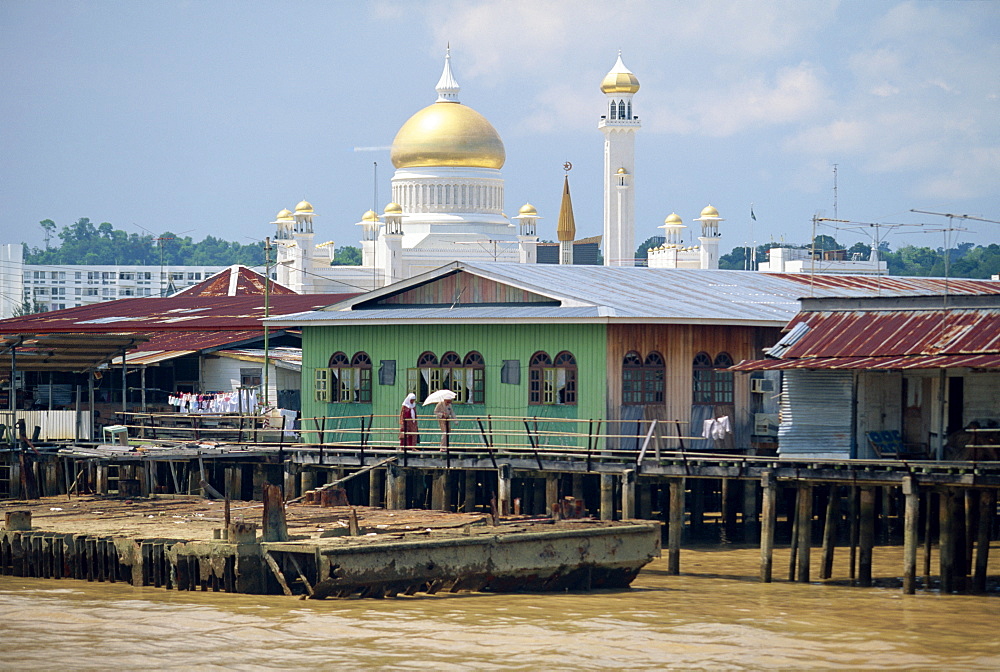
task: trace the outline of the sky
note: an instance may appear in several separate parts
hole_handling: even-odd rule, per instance
[[[0,9],[0,241],[44,245],[40,220],[53,219],[60,228],[84,217],[129,231],[211,236],[247,243],[272,235],[276,212],[307,198],[316,209],[316,241],[358,246],[361,214],[388,202],[392,169],[388,148],[401,124],[433,101],[448,43],[461,100],[488,118],[505,142],[505,212],[511,216],[527,201],[538,208],[540,238],[554,240],[565,162],[571,162],[570,183],[579,238],[601,233],[603,137],[597,126],[607,100],[598,87],[620,52],[640,83],[633,110],[643,124],[636,137],[636,245],[658,233],[665,217],[676,211],[696,236],[699,211],[712,203],[723,217],[721,251],[750,243],[807,243],[815,216],[847,220],[847,224],[820,223],[817,231],[849,244],[877,235],[891,246],[1000,242],[1000,224],[913,213],[914,209],[1000,220],[1000,2],[663,1],[509,0],[502,2],[391,0],[377,2],[177,0],[116,1],[5,0]]]

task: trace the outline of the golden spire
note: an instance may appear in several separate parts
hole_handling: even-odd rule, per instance
[[[568,174],[564,178],[564,187],[557,228],[557,237],[560,242],[574,241],[576,233],[575,221],[573,211],[568,181]]]

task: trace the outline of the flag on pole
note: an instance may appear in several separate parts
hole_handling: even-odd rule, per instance
[[[756,221],[756,217],[754,213],[753,206],[753,204],[751,204],[751,209],[750,216],[753,221]]]

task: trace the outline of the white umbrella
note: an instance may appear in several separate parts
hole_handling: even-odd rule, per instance
[[[447,389],[439,390],[432,393],[424,400],[422,405],[425,406],[437,403],[444,400],[451,400],[457,397],[456,393]]]

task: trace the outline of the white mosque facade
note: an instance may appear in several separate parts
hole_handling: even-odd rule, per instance
[[[417,275],[456,260],[480,262],[536,263],[538,211],[527,202],[514,218],[504,215],[504,182],[501,170],[507,157],[501,137],[485,117],[459,101],[460,88],[452,72],[450,52],[436,88],[437,100],[410,117],[397,132],[390,152],[395,171],[391,181],[392,200],[380,214],[370,210],[356,223],[360,230],[362,261],[361,266],[332,266],[334,243],[315,244],[314,219],[319,216],[308,201],[301,201],[293,210],[280,210],[274,222],[277,251],[276,280],[297,291],[307,293],[369,290]],[[604,135],[604,174],[603,253],[605,265],[635,265],[635,135],[640,125],[631,100],[639,88],[638,78],[624,66],[619,52],[618,61],[600,84],[608,104],[597,125]],[[718,268],[718,212],[709,206],[698,220],[702,225],[701,247],[680,249],[682,225],[675,214],[665,225],[667,243],[649,253],[649,264],[661,267],[692,268]],[[560,214],[559,240],[572,241],[576,229],[566,230],[565,222],[572,222],[572,212]],[[561,254],[560,263],[572,263],[572,255]]]

